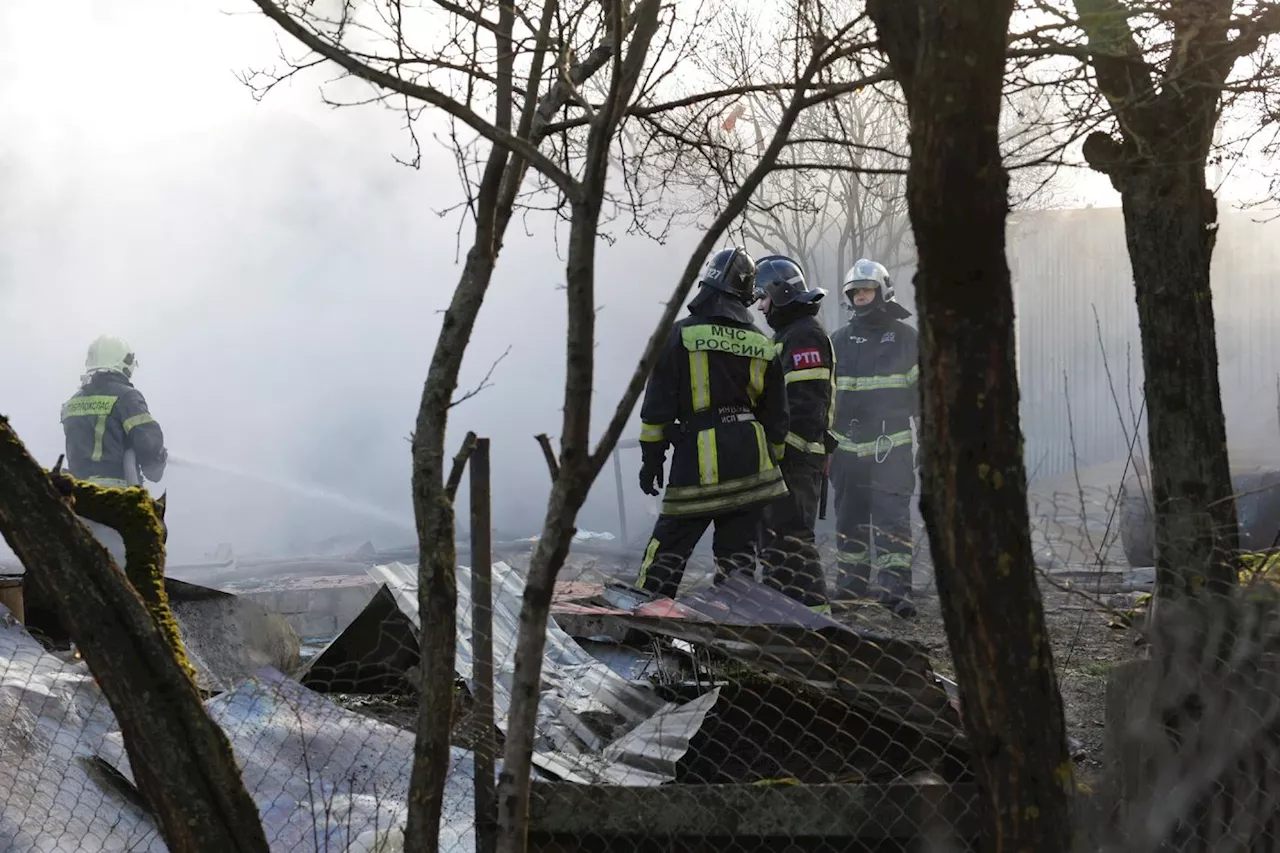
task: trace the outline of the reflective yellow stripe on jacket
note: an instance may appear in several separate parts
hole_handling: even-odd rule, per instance
[[[785,439],[785,445],[804,452],[819,454],[823,454],[827,451],[823,442],[810,442],[805,440],[795,433],[788,433]]]
[[[690,486],[668,486],[663,496],[662,513],[666,515],[708,514],[783,495],[787,489],[780,470],[776,466],[773,453],[761,423],[752,421],[760,464],[760,470],[748,476],[725,481],[721,479],[715,426],[701,430],[695,436],[698,458],[698,484]],[[708,356],[711,352],[726,353],[750,359],[747,395],[753,406],[763,393],[769,364],[780,350],[780,345],[760,333],[735,327],[710,324],[701,324],[681,328],[681,342],[688,352],[691,401],[694,414],[710,410],[712,402]],[[643,424],[641,440],[659,441],[661,427]]]
[[[911,387],[917,383],[919,375],[919,368],[917,364],[905,373],[881,375],[879,376],[839,377],[836,382],[836,388],[840,391],[866,391],[888,389],[903,389]]]
[[[91,476],[86,479],[86,482],[105,488],[117,488],[122,489],[129,488],[128,482],[123,479],[118,478]]]
[[[785,383],[789,385],[795,382],[817,380],[829,380],[831,375],[830,368],[823,367],[819,368],[807,368],[798,370],[794,370],[786,374]]]
[[[907,429],[869,441],[855,442],[842,434],[834,433],[838,441],[838,451],[853,453],[860,457],[875,455],[878,452],[883,453],[900,446],[910,446],[912,439],[912,430]]]
[[[659,424],[650,424],[642,422],[639,440],[642,442],[660,442],[666,440],[665,429],[665,425]]]
[[[780,497],[788,492],[780,470],[770,462],[770,468],[746,477],[714,484],[682,487],[668,487],[663,495],[662,514],[674,516],[704,514],[730,510],[753,502]]]

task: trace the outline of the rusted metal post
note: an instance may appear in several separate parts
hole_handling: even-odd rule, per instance
[[[492,607],[492,541],[491,518],[490,444],[489,438],[477,438],[470,461],[470,516],[472,599],[474,720],[476,736],[474,751],[475,834],[478,853],[495,853],[497,845],[497,814],[495,768],[496,755],[494,709]]]
[[[613,458],[619,519],[619,530],[621,538],[621,543],[624,548],[628,545],[629,541],[627,530],[624,493],[622,479],[622,470],[619,451],[616,446],[612,454]]]

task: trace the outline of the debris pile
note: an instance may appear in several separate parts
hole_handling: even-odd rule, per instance
[[[542,782],[648,790],[661,786],[776,782],[873,785],[969,781],[954,686],[934,674],[924,651],[910,642],[856,630],[821,616],[747,577],[737,577],[678,600],[656,598],[617,583],[559,583],[549,621],[534,756],[535,773]],[[414,737],[411,730],[420,660],[417,570],[399,562],[371,565],[356,559],[308,564],[319,576],[313,590],[298,577],[302,561],[260,567],[264,578],[256,589],[230,555],[210,574],[221,590],[169,577],[169,597],[213,719],[227,732],[274,851],[366,850],[394,839],[406,816]],[[14,849],[73,851],[166,850],[138,793],[112,713],[82,661],[48,651],[0,607],[0,836]],[[524,577],[504,561],[492,565],[495,738],[506,732]],[[349,598],[362,589],[367,601],[314,655],[304,657],[296,626],[315,624],[316,612],[273,613],[264,595],[303,597],[317,611],[324,592]],[[444,850],[474,850],[472,756],[456,739],[442,830]],[[464,696],[471,687],[474,642],[470,569],[458,567],[457,673]],[[370,709],[380,701],[397,706],[397,726],[381,721]]]

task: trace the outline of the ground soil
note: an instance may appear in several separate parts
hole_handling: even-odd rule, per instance
[[[1122,610],[1104,605],[1097,597],[1063,592],[1052,588],[1044,590],[1046,619],[1048,623],[1068,731],[1076,761],[1078,781],[1091,786],[1100,780],[1102,770],[1107,677],[1113,665],[1142,655],[1137,630],[1126,626]],[[921,596],[918,617],[904,622],[875,607],[835,614],[845,624],[916,641],[926,649],[936,673],[955,679],[937,597],[927,592]]]

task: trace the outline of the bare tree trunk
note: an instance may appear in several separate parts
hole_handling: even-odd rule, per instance
[[[998,138],[1007,28],[1013,0],[872,0],[868,8],[906,95],[911,122],[908,203],[919,259],[915,281],[922,345],[922,510],[928,529],[943,614],[963,702],[963,717],[984,798],[985,849],[999,851],[1067,851],[1070,847],[1069,799],[1073,770],[1066,747],[1064,718],[1031,550],[1015,359],[1013,297],[1005,250],[1007,183]]]
[[[439,853],[439,827],[449,763],[456,653],[456,552],[454,499],[444,479],[444,444],[447,422],[465,350],[493,274],[504,236],[528,168],[528,162],[495,145],[490,152],[476,200],[476,235],[440,331],[420,405],[413,449],[413,495],[419,531],[419,586],[421,669],[420,708],[406,832],[406,853]],[[525,103],[516,134],[538,147],[545,137],[546,124],[567,100],[573,87],[558,82],[542,99],[536,99],[558,4],[548,1],[543,8],[538,38],[541,49],[533,54]],[[504,129],[511,127],[511,41],[514,7],[500,7],[498,40],[506,49],[507,57],[501,64],[497,124]],[[603,65],[612,51],[600,47],[570,72],[574,85],[579,85]]]
[[[511,207],[502,191],[512,156],[496,145],[491,149],[475,202],[475,236],[460,279],[444,317],[424,387],[413,440],[412,492],[418,530],[421,681],[418,722],[406,828],[406,853],[438,853],[444,790],[449,768],[456,655],[456,518],[452,492],[444,477],[444,446],[448,417],[465,351],[493,274],[500,247],[501,234],[510,218]],[[511,122],[511,80],[509,64],[504,65],[499,93],[499,127],[506,130]],[[502,7],[499,41],[510,39],[512,6]]]
[[[534,552],[526,580],[515,654],[511,706],[498,794],[498,853],[522,853],[525,849],[533,747],[548,617],[555,579],[564,562],[576,531],[575,518],[605,457],[594,458],[590,451],[590,421],[594,367],[595,324],[594,273],[596,239],[607,183],[609,156],[615,135],[635,89],[659,24],[660,0],[641,0],[634,9],[634,32],[625,56],[622,50],[624,27],[621,3],[614,6],[610,22],[615,47],[608,99],[591,120],[582,179],[583,199],[572,205],[566,277],[568,316],[566,346],[566,375],[560,461],[551,466],[552,487],[541,537]]]
[[[444,445],[447,417],[465,348],[496,263],[491,238],[495,202],[482,195],[476,212],[490,218],[487,227],[478,222],[476,244],[469,251],[461,280],[445,318],[424,389],[413,444],[413,499],[418,528],[421,672],[419,713],[406,833],[406,853],[437,853],[445,781],[449,767],[456,643],[456,550],[454,505],[444,480]]]
[[[406,830],[407,853],[437,853],[444,784],[448,769],[456,636],[455,516],[451,490],[443,475],[445,433],[463,356],[489,284],[504,234],[531,161],[567,195],[577,197],[579,185],[537,149],[547,135],[549,122],[587,80],[609,59],[630,23],[618,20],[612,38],[569,67],[540,99],[538,95],[549,58],[558,57],[559,47],[549,35],[561,12],[557,0],[545,1],[530,57],[519,128],[511,132],[514,81],[512,39],[515,11],[511,4],[499,4],[497,24],[476,24],[495,36],[497,63],[494,123],[489,125],[466,106],[433,89],[369,66],[329,38],[315,31],[272,0],[255,0],[261,11],[314,52],[368,82],[442,109],[493,143],[474,203],[475,239],[442,325],[424,386],[414,434],[412,486],[419,547],[419,603],[421,623],[422,693]]]
[[[1156,550],[1158,595],[1171,598],[1196,593],[1203,585],[1220,594],[1235,586],[1239,538],[1220,390],[1210,269],[1217,224],[1217,203],[1205,183],[1204,157],[1173,143],[1145,162],[1133,162],[1121,145],[1102,134],[1090,135],[1084,150],[1092,163],[1109,173],[1121,195],[1128,252],[1133,272],[1142,344]]]
[[[1213,194],[1204,185],[1203,166],[1182,164],[1134,180],[1122,199],[1130,259],[1133,267],[1142,342],[1155,525],[1158,593],[1169,598],[1189,594],[1204,580],[1212,592],[1225,593],[1235,585],[1239,536],[1220,390],[1210,267],[1217,217]]]
[[[1172,36],[1170,52],[1162,60],[1145,55],[1121,0],[1075,0],[1080,25],[1087,35],[1096,83],[1117,117],[1118,138],[1096,131],[1085,140],[1083,154],[1091,167],[1108,176],[1121,195],[1142,339],[1157,567],[1157,591],[1162,599],[1207,591],[1221,594],[1235,587],[1239,538],[1219,381],[1210,269],[1217,224],[1217,204],[1206,184],[1205,170],[1223,98],[1223,85],[1239,58],[1249,53],[1280,24],[1280,16],[1269,14],[1245,26],[1231,39],[1232,0],[1173,0],[1163,14]],[[1153,63],[1163,61],[1163,73]]]
[[[208,716],[193,682],[157,622],[105,549],[77,519],[47,473],[36,464],[4,418],[0,418],[0,531],[29,572],[40,575],[42,584],[56,599],[60,617],[100,685],[121,728],[127,753],[140,790],[158,821],[168,849],[180,853],[216,850],[232,853],[266,853],[268,848],[256,807],[247,792],[225,734]],[[138,531],[149,530],[155,540],[140,550],[163,560],[162,532],[153,510],[131,523],[136,547]]]

